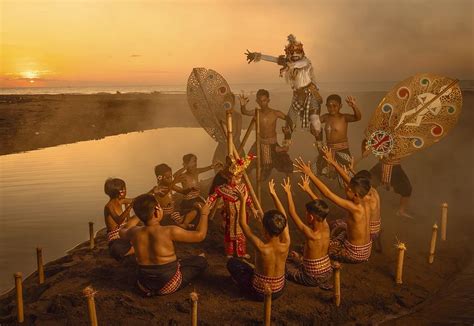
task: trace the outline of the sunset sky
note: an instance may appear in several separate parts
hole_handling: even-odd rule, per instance
[[[431,72],[461,79],[474,79],[474,35],[473,28],[474,12],[472,0],[442,0],[378,1],[374,0],[292,1],[211,1],[67,0],[0,0],[1,59],[0,64],[0,87],[132,85],[184,85],[193,66],[217,69],[232,83],[264,83],[278,82],[278,67],[269,63],[247,64],[243,53],[247,49],[275,55],[283,54],[287,35],[292,33],[303,43],[307,56],[312,60],[318,81],[392,81],[399,80],[419,72]]]

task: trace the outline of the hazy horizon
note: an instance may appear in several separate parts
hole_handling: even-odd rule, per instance
[[[410,0],[381,2],[372,0],[307,1],[243,1],[227,2],[186,0],[172,1],[148,1],[76,0],[72,1],[32,0],[25,2],[1,0],[1,63],[0,72],[1,88],[32,87],[81,87],[155,85],[184,85],[193,67],[211,68],[225,76],[230,83],[239,84],[280,83],[278,66],[265,62],[247,65],[244,54],[247,49],[273,55],[282,55],[288,33],[292,33],[303,43],[307,57],[313,62],[317,80],[321,82],[376,82],[399,81],[420,72],[429,72],[465,80],[474,80],[473,19],[473,0]]]

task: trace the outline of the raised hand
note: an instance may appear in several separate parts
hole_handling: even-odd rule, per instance
[[[200,203],[196,205],[198,206],[200,213],[200,215],[209,215],[210,211],[210,204],[207,200],[204,204]]]
[[[324,158],[329,164],[334,165],[336,164],[336,162],[332,154],[332,151],[327,146],[323,146],[321,149],[322,152],[324,156],[323,156]]]
[[[276,194],[275,189],[275,184],[273,179],[271,179],[268,183],[269,190],[270,194],[274,195]]]
[[[302,173],[306,175],[311,175],[312,173],[310,165],[310,162],[305,163],[301,157],[300,157],[296,159],[295,158],[295,163],[293,163],[294,168],[295,166],[296,172]]]
[[[212,168],[215,169],[222,170],[224,166],[222,162],[218,161],[216,161],[212,164]]]
[[[247,52],[243,54],[245,54],[246,55],[246,59],[248,62],[249,65],[253,60],[254,62],[257,56],[257,53],[255,52],[250,52],[247,48]]]
[[[310,181],[308,176],[306,175],[302,176],[301,177],[301,183],[298,183],[298,185],[302,190],[306,192],[311,190],[310,185]]]
[[[246,201],[248,197],[248,193],[245,187],[237,187],[235,191],[236,195],[238,196],[240,200],[245,202]]]
[[[245,95],[243,91],[242,91],[240,95],[237,97],[239,97],[240,105],[244,107],[249,103],[249,98]]]
[[[283,184],[281,184],[281,185],[286,193],[291,193],[291,185],[289,177],[288,177],[284,179],[283,180]]]
[[[356,99],[352,96],[348,96],[346,99],[346,103],[351,107],[355,107],[357,105],[356,103]]]

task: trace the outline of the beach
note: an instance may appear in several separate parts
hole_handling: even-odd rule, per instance
[[[429,310],[443,299],[435,295],[446,290],[472,261],[472,250],[468,242],[473,238],[467,227],[472,219],[472,208],[469,201],[472,196],[472,133],[474,93],[464,92],[464,105],[459,123],[450,134],[438,144],[409,158],[403,163],[413,185],[412,209],[415,213],[415,220],[405,219],[395,215],[399,197],[380,188],[383,230],[382,239],[383,253],[373,252],[370,262],[357,265],[344,264],[341,271],[342,289],[341,307],[334,306],[332,293],[288,283],[284,295],[273,303],[272,319],[275,325],[314,324],[350,324],[397,323],[396,318],[406,314],[410,324],[427,324],[438,321],[436,313],[441,309]],[[184,257],[204,251],[208,255],[209,267],[205,274],[183,290],[165,297],[143,298],[135,286],[135,263],[131,258],[121,265],[109,257],[104,231],[98,233],[95,250],[88,250],[88,243],[83,243],[63,257],[46,265],[46,283],[38,285],[34,274],[24,281],[25,311],[26,320],[29,324],[52,325],[88,325],[87,306],[81,291],[90,284],[98,292],[95,297],[99,324],[138,325],[180,325],[189,323],[191,306],[188,294],[194,290],[199,293],[199,324],[204,325],[259,325],[262,320],[263,304],[246,300],[230,279],[226,270],[220,221],[218,217],[210,223],[207,239],[199,245],[177,245],[178,257]],[[188,107],[185,94],[96,94],[88,95],[0,95],[2,155],[131,132],[170,127],[199,127]],[[363,131],[372,112],[383,97],[384,92],[359,92],[354,94],[364,115],[362,121],[349,127],[350,148],[357,158]],[[447,241],[438,241],[435,263],[427,264],[432,223],[439,222],[442,202],[449,202],[449,236]],[[0,322],[2,324],[15,324],[15,309],[14,290],[0,297]],[[397,254],[396,242],[403,241],[407,246],[402,286],[394,283]],[[306,135],[296,134],[290,155],[312,158],[314,151],[309,152]],[[271,107],[286,112],[291,99],[289,92],[271,94]],[[303,239],[291,222],[292,249],[301,247]],[[302,215],[306,198],[299,194],[296,199],[298,211]],[[345,213],[331,205],[331,218],[340,217]],[[474,318],[474,313],[466,301],[467,313],[462,322]],[[360,168],[369,168],[376,162],[372,159],[361,162]],[[272,206],[264,187],[264,205],[267,210]],[[447,314],[443,320],[456,321],[457,316]],[[274,173],[275,180],[281,180],[282,174]],[[299,176],[293,175],[292,181],[295,186]],[[472,277],[461,284],[472,284]],[[247,126],[250,120],[245,117],[243,125]],[[420,305],[425,305],[417,316]]]

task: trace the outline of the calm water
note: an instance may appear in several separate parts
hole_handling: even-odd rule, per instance
[[[103,227],[103,207],[108,198],[103,192],[103,183],[107,177],[120,177],[126,181],[129,196],[135,196],[150,189],[155,183],[154,166],[163,162],[168,164],[175,170],[181,167],[181,158],[183,154],[192,152],[198,156],[198,164],[202,166],[210,164],[217,144],[200,128],[167,128],[109,137],[98,141],[87,141],[17,154],[0,156],[0,267],[0,293],[13,285],[13,273],[19,271],[28,274],[36,269],[36,246],[42,246],[45,260],[49,261],[63,256],[65,251],[79,243],[88,239],[88,221],[94,221],[96,230]],[[201,174],[202,178],[210,177],[213,173]]]

